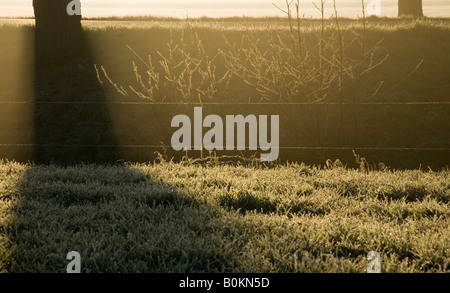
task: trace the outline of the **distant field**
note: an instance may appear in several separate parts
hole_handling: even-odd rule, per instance
[[[83,165],[70,167],[36,166],[5,162],[0,163],[0,272],[65,272],[67,252],[75,250],[82,254],[82,272],[290,272],[346,272],[365,273],[368,262],[365,257],[370,250],[381,253],[382,272],[450,272],[450,206],[450,171],[432,172],[424,170],[406,171],[370,171],[350,170],[330,163],[326,169],[296,164],[266,168],[251,166],[221,166],[212,162],[206,165],[197,165],[192,162],[113,166]]]
[[[206,17],[183,19],[170,17],[134,16],[127,17],[125,16],[122,17],[97,17],[83,18],[84,25],[88,26],[92,25],[107,26],[115,25],[116,26],[144,26],[148,24],[152,24],[159,23],[159,24],[182,23],[189,22],[193,24],[208,23],[215,23],[219,24],[240,26],[245,25],[288,25],[287,17],[220,17],[210,18]],[[415,20],[407,17],[400,18],[396,17],[376,17],[372,16],[367,18],[367,21],[372,24],[387,25],[393,25],[412,22]],[[0,23],[7,24],[34,25],[34,19],[25,17],[21,18],[0,18]],[[303,24],[307,26],[317,25],[322,21],[318,18],[303,18]],[[437,23],[450,23],[450,17],[434,17],[432,18],[424,18]],[[359,19],[353,18],[340,18],[343,24],[357,23]]]

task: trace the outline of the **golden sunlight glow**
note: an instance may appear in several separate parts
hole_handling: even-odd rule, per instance
[[[0,60],[0,67],[3,71],[0,81],[0,88],[3,89],[0,93],[0,101],[5,103],[0,106],[0,135],[3,143],[18,144],[29,144],[33,142],[33,133],[34,113],[32,104],[34,88],[34,57],[33,30],[26,26],[11,27],[2,29],[0,39],[1,40],[7,40],[8,46],[3,46],[0,40],[0,45],[2,57]],[[30,147],[6,146],[2,146],[3,150],[6,150],[6,154],[12,158],[29,158],[32,151]]]
[[[82,0],[83,10],[83,16],[88,17],[121,16],[146,15],[185,18],[186,16],[193,17],[200,17],[204,16],[215,17],[246,16],[250,17],[273,16],[280,16],[283,14],[272,6],[275,4],[282,6],[285,4],[285,0],[230,0],[226,1],[210,0],[133,0],[128,1],[120,0]],[[32,4],[32,0],[0,0],[0,17],[33,16]],[[431,17],[450,17],[450,1],[444,0],[430,0],[423,2],[424,10],[425,15]],[[346,17],[356,17],[361,14],[360,10],[361,4],[361,0],[338,0],[337,3],[341,16]],[[397,14],[397,6],[398,0],[381,0],[383,16],[395,17]],[[314,1],[302,0],[301,3],[305,17],[319,17],[319,13],[312,3],[321,1]],[[333,1],[327,1],[326,5],[329,17],[332,13],[331,5]],[[369,4],[372,0],[365,0],[365,4]]]

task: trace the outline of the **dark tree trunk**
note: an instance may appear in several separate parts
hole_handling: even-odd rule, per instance
[[[48,163],[69,164],[81,162],[113,162],[117,159],[116,142],[103,90],[97,78],[89,43],[81,24],[81,16],[76,15],[70,16],[67,12],[67,6],[72,0],[33,0],[36,21],[35,46],[35,78],[34,82],[35,90],[34,127],[35,147],[33,160],[37,163]]]
[[[67,6],[72,0],[33,0],[33,4],[35,16],[36,28],[36,58],[38,62],[42,62],[46,64],[58,64],[77,57],[83,47],[83,43],[81,20],[81,16],[76,15],[70,16],[67,12]]]
[[[415,17],[419,17],[423,16],[422,0],[399,0],[398,5],[398,14],[399,16],[406,15],[411,15]]]

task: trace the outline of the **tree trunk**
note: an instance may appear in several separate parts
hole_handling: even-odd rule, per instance
[[[81,22],[81,16],[76,15],[70,16],[67,12],[67,6],[72,0],[33,0],[33,4],[35,16],[36,30],[35,39],[36,49],[36,60],[47,65],[56,64],[60,64],[77,57],[83,47],[82,29]]]
[[[411,15],[415,17],[419,17],[423,16],[422,0],[399,0],[398,5],[398,15],[400,16],[407,15]]]
[[[34,84],[35,88],[34,129],[35,146],[33,161],[37,163],[46,163],[69,164],[83,162],[113,162],[119,158],[116,151],[116,142],[109,113],[109,109],[105,104],[105,97],[101,86],[98,81],[91,54],[91,49],[81,26],[81,15],[70,16],[67,11],[67,6],[72,0],[33,0],[36,21],[35,46],[35,75]]]

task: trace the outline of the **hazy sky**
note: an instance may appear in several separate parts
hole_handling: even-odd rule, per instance
[[[120,16],[133,15],[146,15],[184,17],[188,15],[191,17],[208,16],[212,17],[233,16],[280,16],[281,12],[274,8],[272,2],[282,6],[285,2],[284,0],[82,0],[83,10],[83,15],[87,17],[98,16],[109,16],[116,15]],[[32,4],[32,0],[0,0],[0,17],[29,16],[33,16]],[[424,12],[427,16],[434,17],[439,16],[450,17],[450,0],[423,0]],[[356,17],[361,14],[361,0],[336,0],[340,15],[348,17]],[[382,11],[382,15],[387,16],[396,16],[397,12],[397,0],[381,0]],[[318,3],[321,0],[299,0],[303,8],[303,12],[306,17],[318,17],[319,15],[312,2]],[[327,15],[331,17],[332,9],[328,6]],[[334,0],[325,1],[330,5]],[[373,0],[365,0],[366,4],[370,3]]]

